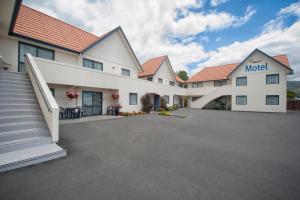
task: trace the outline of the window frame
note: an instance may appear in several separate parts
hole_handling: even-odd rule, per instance
[[[202,88],[203,86],[203,82],[193,82],[192,84],[192,88]]]
[[[158,78],[158,83],[164,84],[163,83],[163,79],[162,78]]]
[[[43,57],[39,57],[38,54],[38,49],[49,51],[53,53],[53,59],[47,59],[49,60],[53,60],[54,62],[55,58],[55,50],[51,49],[50,49],[36,45],[20,41],[18,43],[18,72],[20,72],[20,64],[24,64],[25,67],[25,59],[24,62],[21,62],[20,59],[21,54],[20,56],[21,45],[24,45],[29,46],[35,48],[36,53],[36,57],[42,58]],[[42,59],[46,59],[48,58],[44,58]]]
[[[227,85],[227,80],[214,80],[214,87],[221,87],[225,85]],[[215,84],[217,83],[220,83],[220,85]],[[226,83],[222,85],[221,83]]]
[[[266,103],[265,101],[266,105],[272,105],[270,106],[274,105],[277,106],[275,105],[280,105],[280,99],[279,95],[266,95]],[[277,104],[268,104],[268,99],[267,101],[268,97],[277,97],[278,99]]]
[[[280,79],[280,77],[278,73],[276,74],[266,74],[266,84],[269,85],[279,84],[280,82],[279,77]],[[270,77],[271,76],[277,76],[278,78],[277,80],[279,81],[276,83],[268,83],[268,77]]]
[[[236,98],[236,105],[247,105],[248,104],[247,95],[237,95]],[[239,98],[242,97],[246,98],[245,104],[242,104],[238,103],[238,98]]]
[[[173,81],[169,81],[169,85],[171,86],[175,86],[175,82]]]
[[[146,80],[150,81],[153,81],[153,77],[151,76],[146,78],[148,79]]]
[[[121,68],[121,75],[124,76],[130,77],[131,75],[131,71],[129,69]],[[128,75],[123,73],[124,71],[128,72]]]
[[[129,105],[138,105],[138,93],[136,93],[130,92],[129,95]],[[133,104],[131,101],[131,95],[135,95],[136,100],[136,104]]]
[[[83,58],[82,62],[82,66],[85,68],[94,69],[99,71],[103,71],[103,63],[98,61],[92,60],[87,58]],[[85,61],[91,61],[92,63],[92,68],[84,66]],[[99,69],[95,68],[95,63],[101,64],[101,69]]]
[[[241,77],[236,77],[236,86],[247,86],[247,76],[243,76]],[[238,83],[238,79],[242,79],[245,78],[246,80],[244,85],[239,85]]]

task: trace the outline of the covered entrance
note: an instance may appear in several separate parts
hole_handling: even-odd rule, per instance
[[[102,92],[86,91],[82,91],[82,110],[83,116],[87,116],[102,115]]]

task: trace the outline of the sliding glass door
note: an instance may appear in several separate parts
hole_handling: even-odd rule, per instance
[[[101,92],[83,91],[82,98],[83,116],[89,116],[98,115],[102,115],[102,94]]]

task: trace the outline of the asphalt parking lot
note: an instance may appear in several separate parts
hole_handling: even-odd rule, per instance
[[[286,114],[196,110],[182,109],[176,113],[185,114],[187,118],[166,117],[153,114],[109,120],[64,125],[60,127],[61,146],[68,150],[68,157],[0,174],[0,199],[8,200],[15,199],[45,200],[62,199],[66,200],[87,199],[119,199],[150,199],[177,200],[188,199],[209,199],[213,200],[224,199],[250,200],[269,199],[300,200],[300,112],[290,112]]]

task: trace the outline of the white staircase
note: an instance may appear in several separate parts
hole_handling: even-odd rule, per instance
[[[191,108],[202,108],[207,104],[212,101],[222,96],[232,95],[232,86],[230,85],[224,85],[217,89],[212,91],[209,93],[198,99],[191,103]]]
[[[65,156],[66,155],[66,151],[53,142],[52,144],[51,135],[32,87],[31,82],[27,74],[14,72],[0,71],[0,172],[6,171],[17,168],[42,162]]]

